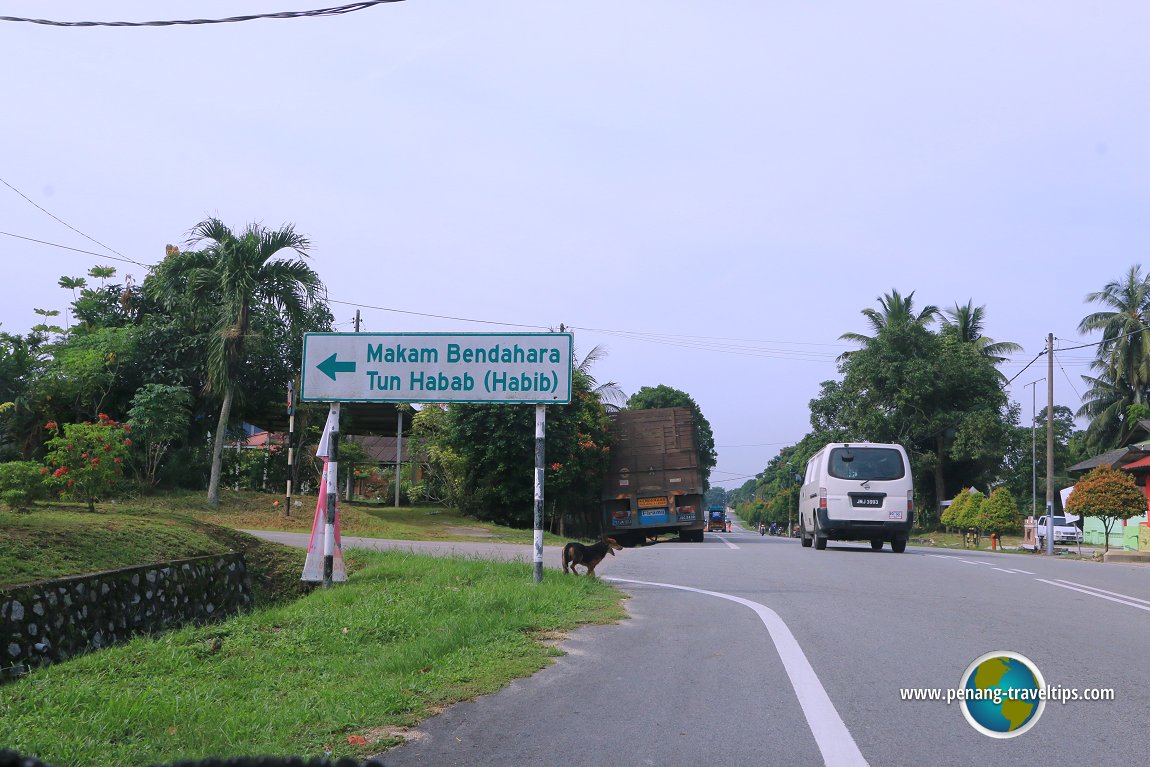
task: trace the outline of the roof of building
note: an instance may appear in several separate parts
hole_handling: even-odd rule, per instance
[[[1148,455],[1148,451],[1139,446],[1132,445],[1105,452],[1069,467],[1066,471],[1074,473],[1085,472],[1104,465],[1113,468],[1121,468]]]

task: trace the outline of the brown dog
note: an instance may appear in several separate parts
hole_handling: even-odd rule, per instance
[[[595,568],[608,554],[614,555],[614,551],[624,548],[615,539],[604,537],[598,543],[589,546],[576,542],[568,542],[563,549],[563,569],[566,574],[570,565],[570,571],[577,575],[576,565],[584,565],[587,569],[585,575],[593,575]]]

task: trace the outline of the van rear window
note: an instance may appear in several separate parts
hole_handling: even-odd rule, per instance
[[[905,474],[905,469],[900,451],[889,448],[844,447],[832,449],[829,461],[828,471],[831,476],[842,479],[867,480],[883,481],[901,479]]]

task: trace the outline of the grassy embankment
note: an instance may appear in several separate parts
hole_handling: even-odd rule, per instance
[[[532,584],[530,564],[473,560],[441,560],[404,553],[345,552],[352,575],[348,583],[296,599],[303,552],[257,541],[244,534],[189,518],[208,516],[196,499],[105,506],[96,514],[57,508],[18,515],[0,511],[0,585],[243,547],[263,588],[261,602],[270,606],[222,623],[146,637],[42,670],[0,688],[0,743],[62,767],[145,764],[218,755],[267,754],[368,756],[396,742],[395,728],[412,725],[447,704],[501,688],[512,679],[535,672],[558,652],[546,641],[585,622],[611,622],[622,617],[618,592],[595,579],[547,577],[541,584]],[[459,535],[444,528],[488,528],[467,520],[415,510],[402,512],[393,531],[386,533],[388,510],[366,510],[359,521],[351,508],[346,534],[415,537],[419,527],[436,528],[427,536],[442,539]],[[248,509],[230,497],[214,520],[254,527],[260,509]],[[523,533],[490,531],[482,538],[512,541]],[[255,501],[270,508],[268,496]]]

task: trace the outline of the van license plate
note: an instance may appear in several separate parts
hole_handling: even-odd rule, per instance
[[[872,508],[881,508],[883,504],[884,496],[873,494],[864,495],[860,494],[857,495],[851,494],[851,502],[853,507]]]

